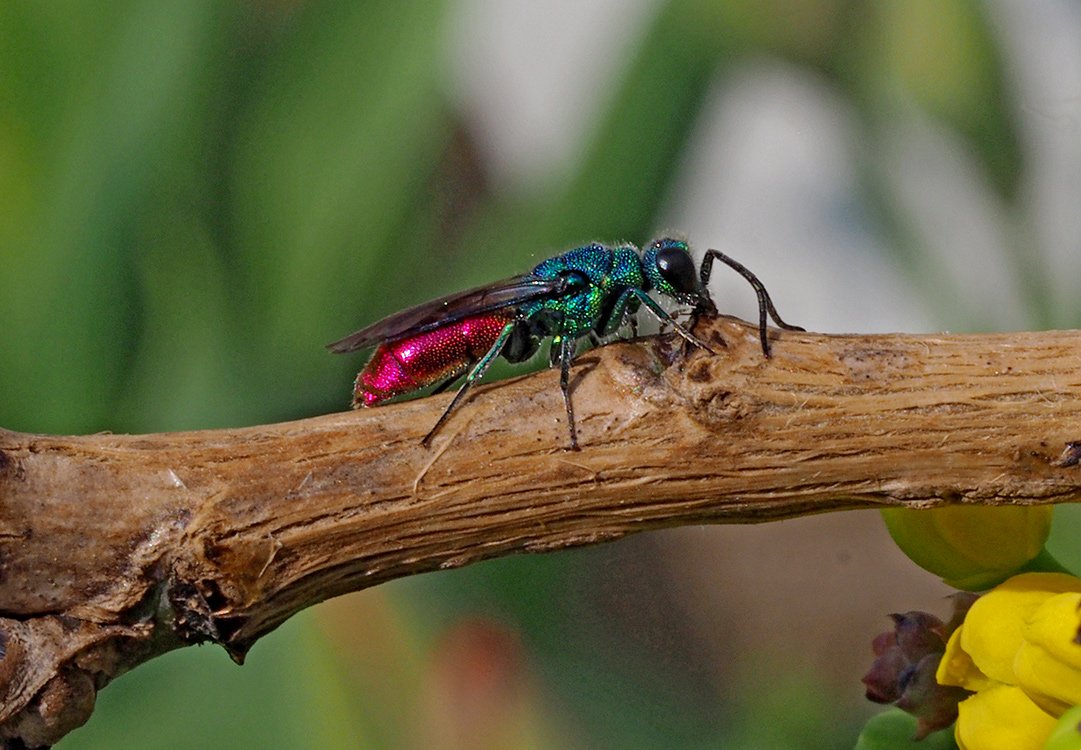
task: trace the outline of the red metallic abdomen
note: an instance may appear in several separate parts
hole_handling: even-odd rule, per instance
[[[507,324],[514,320],[514,315],[510,311],[470,317],[427,332],[378,346],[364,369],[359,372],[355,381],[353,403],[354,408],[376,406],[393,397],[417,390],[462,372],[490,350]]]

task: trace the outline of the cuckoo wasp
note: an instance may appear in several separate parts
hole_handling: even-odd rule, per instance
[[[332,352],[344,353],[375,346],[371,359],[355,378],[353,408],[377,406],[390,399],[439,383],[432,393],[441,392],[465,375],[455,396],[421,443],[427,445],[498,356],[517,364],[535,355],[543,339],[550,339],[549,365],[560,367],[560,383],[566,412],[571,450],[579,448],[569,389],[569,373],[581,338],[588,337],[595,343],[616,333],[625,322],[634,323],[636,313],[643,307],[692,345],[711,351],[708,345],[670,316],[650,294],[651,290],[693,308],[694,313],[717,314],[707,288],[714,262],[719,260],[748,280],[758,296],[759,334],[764,357],[770,357],[766,315],[783,329],[803,331],[781,320],[763,284],[750,270],[717,250],[708,250],[700,267],[696,269],[686,242],[662,237],[640,251],[631,243],[611,247],[594,242],[540,262],[531,272],[428,302],[392,315],[327,346]]]

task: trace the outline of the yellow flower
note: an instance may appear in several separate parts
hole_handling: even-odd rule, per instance
[[[1059,716],[1074,705],[1081,705],[1081,648],[1076,641],[1081,593],[1063,593],[1050,598],[1034,612],[1027,622],[1023,632],[1023,642],[1015,658],[1014,671],[1020,685],[1034,702],[1049,713]]]
[[[959,714],[955,731],[955,737],[960,750],[1040,750],[1057,721],[1041,710],[1027,698],[1019,688],[1007,685],[997,685],[980,692],[961,702],[958,707]]]
[[[951,635],[936,676],[939,684],[959,686],[977,693],[960,703],[955,735],[961,750],[1041,749],[1059,717],[1074,704],[1081,704],[1081,647],[1075,640],[1081,620],[1081,579],[1060,573],[1032,573],[1015,576],[981,597],[970,608],[962,625]]]
[[[994,507],[966,505],[950,505],[932,509],[886,508],[881,511],[888,530],[895,542],[914,563],[941,577],[949,586],[968,591],[984,590],[1008,578],[1040,553],[1049,534],[1053,509],[1051,505]]]

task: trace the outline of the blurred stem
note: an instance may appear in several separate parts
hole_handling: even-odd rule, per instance
[[[550,198],[529,204],[498,203],[480,217],[472,236],[463,238],[463,252],[497,258],[525,247],[539,249],[573,246],[589,240],[646,242],[655,228],[655,217],[668,194],[673,176],[683,164],[682,157],[706,97],[720,67],[731,59],[724,34],[716,31],[709,5],[693,0],[671,0],[665,3],[644,33],[595,126],[572,175],[558,186]]]
[[[667,3],[642,38],[605,115],[597,122],[592,140],[572,182],[543,215],[553,235],[570,242],[597,236],[643,242],[650,239],[654,218],[665,196],[694,126],[699,111],[720,64],[729,58],[721,35],[708,34],[706,7],[697,2],[674,0]]]
[[[859,141],[867,144],[859,164],[866,202],[894,251],[919,280],[926,301],[944,317],[969,319],[964,327],[981,328],[981,315],[970,306],[959,313],[956,306],[965,296],[955,293],[964,280],[948,272],[898,193],[898,181],[884,155],[911,124],[923,120],[942,130],[942,138],[961,142],[966,161],[972,165],[973,183],[1001,208],[999,218],[1009,235],[1002,241],[1012,264],[1014,282],[1034,328],[1050,327],[1055,315],[1048,297],[1045,264],[1032,261],[1032,233],[1023,218],[1020,187],[1026,164],[1017,114],[1019,109],[988,5],[969,0],[923,1],[908,3],[854,3],[841,18],[834,44],[828,46],[820,66],[835,81],[852,108],[863,132]]]

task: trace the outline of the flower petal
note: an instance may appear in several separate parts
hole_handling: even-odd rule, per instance
[[[1062,573],[1029,573],[1015,576],[981,597],[971,607],[960,630],[960,647],[970,655],[975,665],[982,673],[995,680],[1009,684],[1016,684],[1013,670],[1014,658],[1022,643],[1024,623],[1046,600],[1059,593],[1070,592],[1081,593],[1081,579]]]
[[[939,664],[936,674],[936,679],[939,684],[962,687],[969,690],[976,691],[985,689],[995,684],[975,666],[969,654],[961,648],[961,633],[963,626],[954,631],[946,645],[946,650]]]
[[[1056,723],[1055,719],[1040,709],[1017,687],[1001,684],[978,693],[959,703],[959,715],[955,728],[955,737],[961,750],[1040,750]]]
[[[1078,606],[1081,602],[1081,594],[1066,593],[1049,598],[1032,614],[1023,630],[1024,642],[1015,656],[1014,669],[1018,684],[1042,709],[1058,717],[1074,705],[1081,705],[1081,647],[1074,639],[1078,629],[1079,619]]]
[[[1058,659],[1076,668],[1081,669],[1081,648],[1076,639],[1081,620],[1081,593],[1064,593],[1053,596],[1043,603],[1028,619],[1022,635],[1028,641],[1043,647]]]

